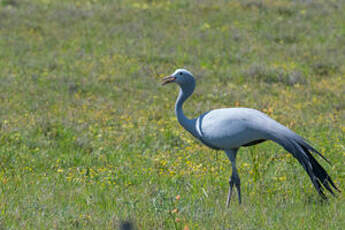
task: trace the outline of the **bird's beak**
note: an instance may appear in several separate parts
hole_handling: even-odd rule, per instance
[[[176,77],[172,76],[166,76],[168,77],[164,77],[162,80],[162,85],[166,85],[166,84],[174,82],[176,79]]]

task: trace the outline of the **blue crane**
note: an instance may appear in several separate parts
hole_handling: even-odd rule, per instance
[[[336,186],[326,171],[316,160],[310,152],[316,153],[329,163],[327,159],[297,134],[260,111],[249,108],[224,108],[212,110],[203,114],[196,118],[192,119],[188,119],[184,114],[182,107],[187,98],[191,96],[194,91],[196,83],[192,73],[184,69],[177,69],[173,74],[162,79],[162,86],[171,83],[177,83],[180,87],[180,91],[175,106],[175,112],[179,123],[189,132],[207,146],[213,149],[224,151],[231,162],[232,168],[232,173],[229,180],[229,190],[226,204],[228,208],[230,202],[234,185],[237,188],[239,204],[241,201],[240,178],[237,171],[236,164],[236,156],[240,147],[245,146],[250,146],[258,144],[268,140],[274,141],[283,147],[295,157],[303,167],[309,176],[316,190],[323,199],[328,199],[324,193],[324,188],[334,195],[333,189],[340,191]]]

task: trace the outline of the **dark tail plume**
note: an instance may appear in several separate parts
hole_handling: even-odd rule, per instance
[[[287,137],[279,137],[281,138],[274,137],[271,139],[281,145],[295,157],[303,167],[309,176],[314,186],[320,195],[324,199],[328,199],[324,192],[325,189],[335,196],[333,189],[340,191],[336,186],[329,175],[322,166],[318,163],[316,159],[312,156],[311,151],[316,153],[319,155],[329,163],[329,161],[316,150],[303,140],[304,139],[299,138]]]

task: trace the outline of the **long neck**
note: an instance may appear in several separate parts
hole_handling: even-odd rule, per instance
[[[186,117],[183,112],[183,104],[188,97],[193,93],[193,90],[185,90],[181,88],[175,105],[175,112],[179,123],[188,131],[195,136],[196,135],[195,124],[195,119],[191,120]]]

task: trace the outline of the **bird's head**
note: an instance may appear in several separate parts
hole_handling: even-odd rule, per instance
[[[187,70],[183,69],[177,69],[173,74],[162,79],[162,85],[165,85],[169,83],[176,83],[183,89],[190,89],[193,91],[195,87],[195,80],[192,74],[192,73]]]

